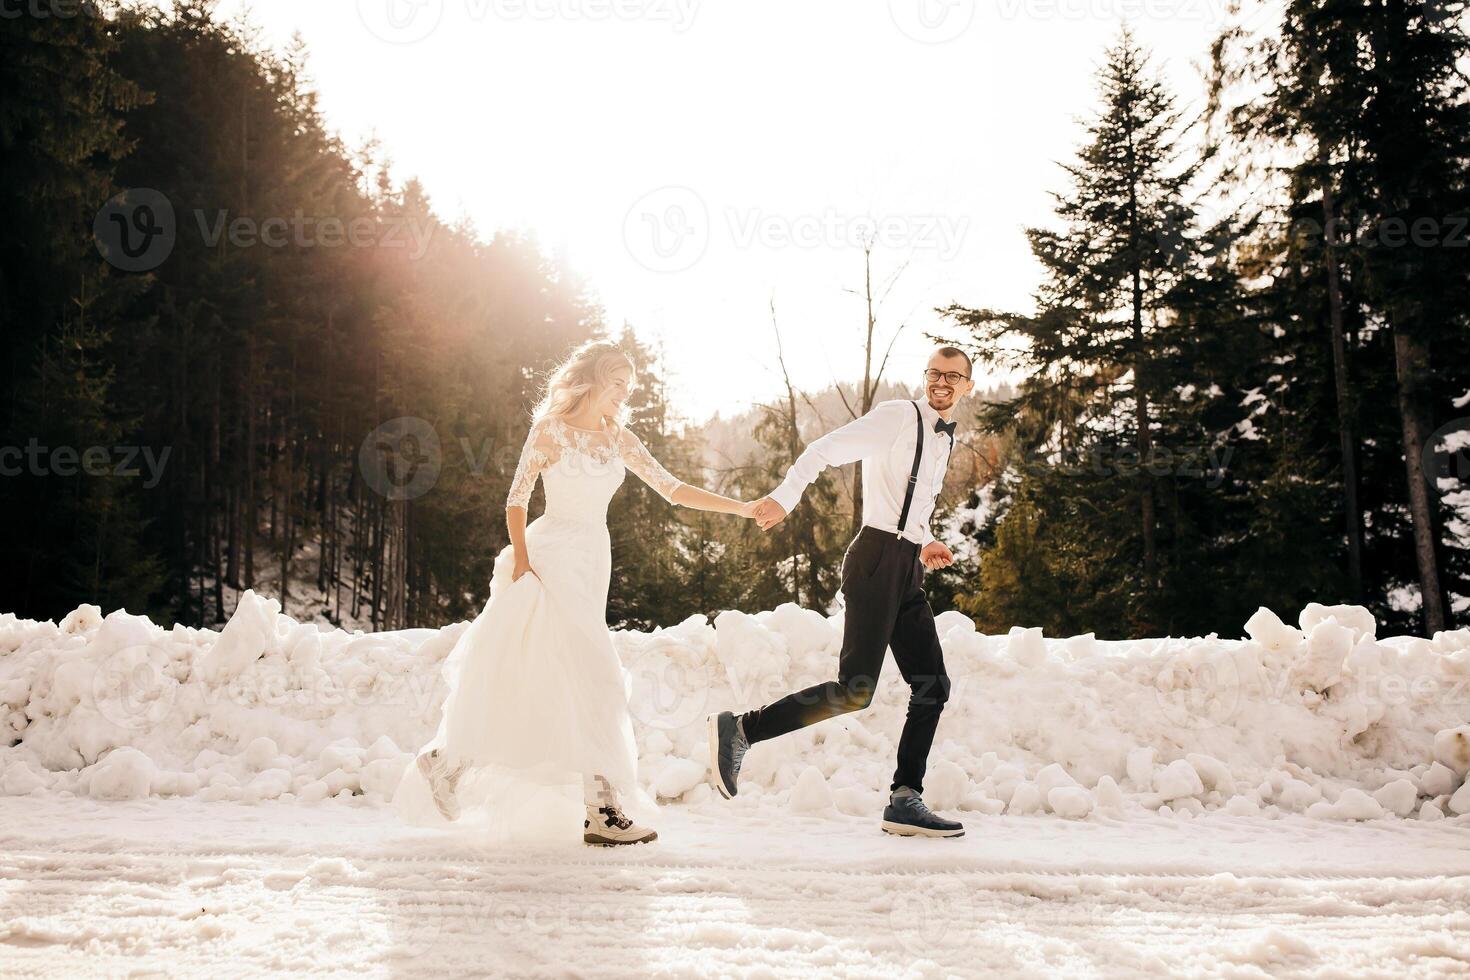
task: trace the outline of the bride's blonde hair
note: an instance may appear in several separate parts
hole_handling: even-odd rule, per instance
[[[596,392],[610,384],[613,371],[624,366],[633,369],[632,361],[616,344],[606,341],[588,341],[577,347],[549,374],[541,399],[534,410],[533,419],[537,420],[549,416],[564,416],[575,412]],[[628,407],[625,402],[614,421],[619,424],[626,424]]]

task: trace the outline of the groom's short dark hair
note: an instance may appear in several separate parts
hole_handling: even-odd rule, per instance
[[[967,367],[967,373],[973,376],[973,364],[969,355],[961,349],[953,346],[945,345],[937,348],[936,353],[948,357],[961,357],[966,361]]]

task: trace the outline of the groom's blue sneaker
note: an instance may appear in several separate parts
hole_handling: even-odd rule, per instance
[[[710,768],[712,781],[724,798],[729,799],[736,795],[738,775],[743,757],[749,746],[739,719],[730,712],[726,711],[707,717],[711,756]]]
[[[942,818],[932,812],[923,801],[920,795],[908,787],[902,786],[891,792],[890,801],[883,814],[882,829],[886,833],[904,836],[956,837],[964,835],[963,824]]]

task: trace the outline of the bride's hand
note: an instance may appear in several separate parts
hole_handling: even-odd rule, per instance
[[[529,561],[518,560],[516,560],[512,574],[512,582],[518,581],[524,574],[528,573],[535,574],[534,570],[529,563]]]
[[[743,502],[737,516],[748,519],[754,519],[759,500]]]

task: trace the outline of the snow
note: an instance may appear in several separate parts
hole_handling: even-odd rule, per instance
[[[152,760],[146,755],[134,748],[122,747],[108,754],[106,758],[80,773],[79,782],[86,787],[88,794],[98,799],[121,800],[137,799],[149,796],[158,777],[158,772]]]
[[[814,766],[807,766],[802,772],[792,790],[791,803],[793,810],[798,813],[810,814],[826,812],[832,809],[834,805],[831,789],[821,771]]]
[[[1104,775],[1099,781],[1095,793],[1096,803],[1098,807],[1107,809],[1115,815],[1123,808],[1124,800],[1121,789],[1113,778],[1109,775]]]
[[[1058,786],[1050,790],[1046,795],[1049,808],[1060,817],[1076,819],[1086,817],[1094,807],[1093,794],[1080,786]]]
[[[1437,763],[1447,768],[1462,779],[1470,772],[1470,726],[1461,726],[1456,728],[1443,730],[1436,734],[1434,742],[1434,756]]]
[[[1154,785],[1158,794],[1163,800],[1172,801],[1182,798],[1201,795],[1204,791],[1203,783],[1194,766],[1186,759],[1178,759],[1168,764],[1155,778]]]
[[[1127,821],[997,816],[971,820],[967,837],[947,842],[892,838],[878,832],[873,815],[796,815],[745,796],[666,808],[655,845],[609,850],[545,845],[495,849],[453,833],[404,828],[363,797],[311,806],[272,800],[254,804],[158,798],[116,803],[58,796],[0,799],[0,971],[8,975],[213,977],[292,973],[344,976],[1005,976],[1453,976],[1470,971],[1470,840],[1453,822],[1323,822],[1292,814],[1275,820],[1212,811],[1185,821],[1148,812]]]
[[[200,675],[208,683],[217,685],[237,677],[266,652],[273,638],[273,627],[281,608],[278,600],[257,595],[253,590],[247,590],[241,597],[235,612],[216,641],[200,663]]]
[[[1041,665],[1047,657],[1047,653],[1042,630],[1038,628],[1013,627],[1010,631],[1007,647],[1007,651],[1011,658],[1024,667],[1033,668]]]
[[[1336,801],[1319,800],[1307,808],[1307,815],[1324,819],[1351,820],[1369,820],[1384,816],[1384,807],[1373,798],[1356,788],[1348,788],[1343,790]]]
[[[1291,627],[1265,608],[1250,618],[1243,641],[1209,637],[1100,642],[1094,637],[1047,638],[1034,627],[987,637],[959,612],[937,617],[953,687],[933,750],[929,794],[946,809],[1054,813],[1053,790],[1076,786],[1094,795],[1105,777],[1113,782],[1124,818],[1161,806],[1214,809],[1243,796],[1269,816],[1301,812],[1352,787],[1371,798],[1388,784],[1405,782],[1383,807],[1400,818],[1460,788],[1470,764],[1470,629],[1379,640],[1373,618],[1360,607],[1311,604]],[[375,634],[324,629],[283,616],[276,601],[249,592],[223,631],[158,627],[143,617],[82,606],[58,624],[0,617],[0,707],[11,745],[0,750],[0,785],[6,793],[202,797],[230,801],[358,796],[386,804],[412,752],[433,731],[444,696],[438,666],[466,625]],[[760,704],[833,674],[842,619],[787,604],[767,613],[728,611],[647,633],[616,632],[613,640],[625,663],[644,785],[665,802],[691,802],[707,781],[705,714]],[[815,767],[839,809],[859,810],[881,803],[906,705],[906,689],[891,667],[871,707],[751,749],[741,789],[789,807],[799,778]],[[1079,796],[1059,795],[1075,813]]]
[[[1433,797],[1452,793],[1459,782],[1454,771],[1436,760],[1428,769],[1421,778],[1420,785],[1420,793]]]
[[[1373,793],[1373,798],[1385,809],[1393,812],[1400,817],[1407,817],[1412,813],[1418,799],[1418,789],[1410,779],[1398,779],[1382,787]]]
[[[534,971],[537,939],[571,961],[617,949],[611,973],[843,972],[890,975],[985,971],[1166,972],[1359,971],[1393,961],[1403,976],[1470,968],[1465,942],[1470,865],[1470,630],[1384,638],[1360,607],[1311,604],[1290,624],[1263,608],[1244,627],[1245,638],[1051,639],[1035,628],[988,636],[955,611],[936,618],[953,687],[931,753],[925,800],[968,826],[959,841],[900,841],[877,834],[909,692],[890,664],[870,707],[750,748],[737,799],[724,801],[708,787],[706,714],[757,705],[834,675],[843,618],[787,605],[762,613],[727,611],[651,631],[612,634],[626,672],[642,784],[661,801],[658,842],[631,854],[592,854],[568,826],[561,851],[544,842],[512,846],[398,825],[388,804],[413,751],[434,732],[445,694],[438,668],[468,624],[373,634],[321,628],[283,615],[276,601],[247,591],[225,629],[162,628],[139,616],[84,605],[56,624],[0,615],[0,900],[8,904],[0,945],[44,972],[65,974],[168,961],[182,973],[210,973],[234,955],[265,971],[340,966],[360,946],[369,965],[435,947],[446,969],[472,949],[503,972]],[[555,915],[542,931],[477,933],[495,914],[534,907]],[[621,914],[641,931],[631,943],[598,916]],[[24,886],[43,877],[67,883],[38,891]],[[1394,907],[1391,929],[1372,910]]]
[[[1043,798],[1039,788],[1036,784],[1029,782],[1024,782],[1017,785],[1009,797],[1006,812],[1012,815],[1026,815],[1034,813],[1040,809]]]

